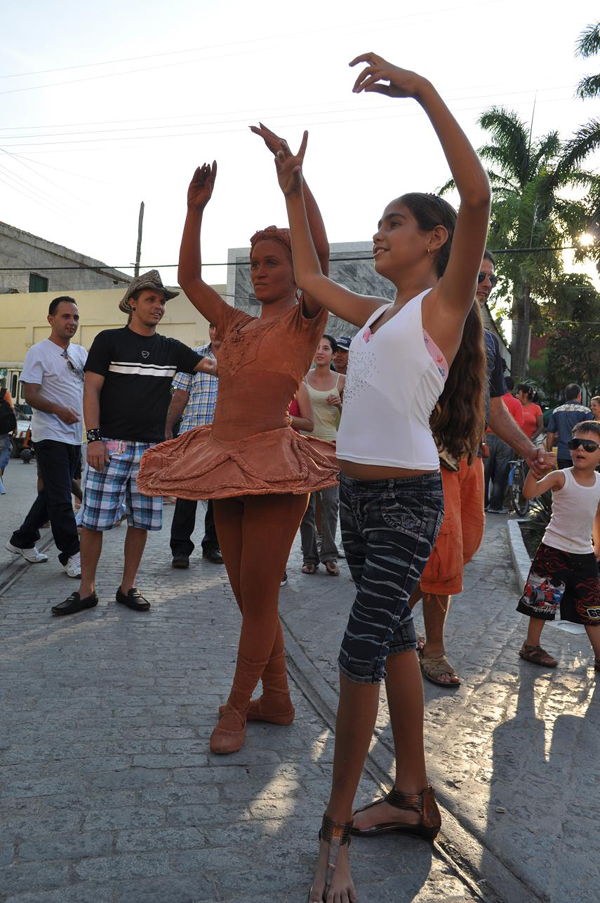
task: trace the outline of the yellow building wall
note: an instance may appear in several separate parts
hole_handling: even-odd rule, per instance
[[[53,297],[51,292],[0,295],[0,368],[6,368],[7,364],[20,365],[27,351],[31,345],[48,337],[50,329],[47,319],[48,307]],[[123,327],[127,322],[127,315],[119,310],[118,305],[124,293],[123,288],[118,289],[74,291],[70,293],[77,302],[80,314],[80,327],[73,340],[89,350],[94,337],[103,329]],[[165,314],[158,328],[160,334],[176,338],[192,347],[208,342],[208,323],[193,306],[183,292],[179,296],[167,302]],[[213,286],[219,293],[225,294],[226,286]]]

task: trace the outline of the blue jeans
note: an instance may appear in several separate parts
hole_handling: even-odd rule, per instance
[[[342,538],[349,568],[357,591],[342,644],[339,659],[340,672],[355,683],[379,683],[386,678],[385,663],[388,655],[416,649],[416,638],[412,612],[407,602],[419,581],[435,542],[443,519],[444,500],[440,473],[436,472],[414,478],[371,481],[360,481],[341,475],[340,492]]]

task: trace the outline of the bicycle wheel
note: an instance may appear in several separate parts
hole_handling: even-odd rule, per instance
[[[514,510],[520,517],[524,517],[527,513],[529,509],[529,500],[525,498],[522,493],[524,482],[524,477],[523,468],[521,463],[517,463],[514,468],[512,483],[510,489],[511,502]]]

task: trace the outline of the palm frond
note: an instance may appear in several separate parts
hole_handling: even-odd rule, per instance
[[[527,180],[529,159],[529,135],[528,128],[516,112],[497,107],[493,107],[482,114],[479,119],[480,126],[490,132],[495,140],[495,144],[487,147],[495,147],[497,151],[495,162],[507,169],[507,173],[516,177],[522,186]]]
[[[557,169],[561,173],[577,167],[589,154],[600,148],[600,119],[592,119],[580,127],[573,137],[564,145],[562,156]]]
[[[451,178],[439,188],[436,193],[441,196],[450,192],[456,189],[456,184],[453,178]]]
[[[600,21],[587,26],[577,39],[575,54],[580,57],[587,58],[600,52]]]
[[[600,74],[584,77],[578,84],[576,88],[576,96],[582,99],[594,97],[600,95]]]

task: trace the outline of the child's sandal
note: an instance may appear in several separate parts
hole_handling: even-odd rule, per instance
[[[353,823],[352,821],[344,823],[337,823],[324,814],[321,828],[318,835],[320,840],[325,840],[329,845],[323,900],[327,893],[334,875],[338,860],[341,847],[351,842],[350,835]],[[310,903],[312,895],[312,886],[308,896],[308,903]]]

